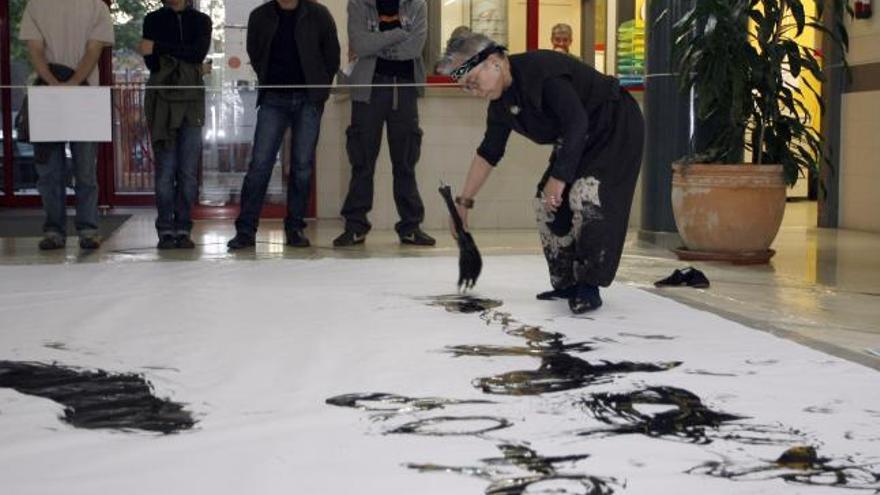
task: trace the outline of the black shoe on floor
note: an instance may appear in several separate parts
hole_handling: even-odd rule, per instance
[[[160,236],[160,239],[157,245],[157,249],[162,250],[168,250],[176,248],[177,246],[174,236],[170,234],[164,234]]]
[[[195,244],[191,238],[188,234],[180,234],[175,236],[174,240],[176,248],[181,249],[195,249]]]
[[[39,249],[44,251],[62,249],[64,248],[66,243],[64,239],[60,237],[54,236],[47,236],[42,239],[39,244]]]
[[[710,283],[704,273],[692,267],[688,267],[683,269],[674,271],[670,276],[658,281],[654,283],[655,287],[681,286],[685,286],[702,289],[709,288]]]
[[[80,237],[79,241],[79,245],[81,249],[86,250],[94,250],[100,248],[100,242],[98,238],[94,236],[83,236],[85,237]]]
[[[366,234],[358,234],[348,230],[346,230],[341,234],[332,242],[335,247],[343,247],[352,246],[365,243]]]
[[[286,243],[288,246],[304,248],[310,246],[310,241],[304,234],[302,230],[292,230],[286,232]]]
[[[575,314],[581,314],[598,309],[603,303],[599,293],[599,287],[591,285],[577,285],[575,295],[569,299],[569,309]]]
[[[255,238],[251,236],[239,233],[227,243],[227,247],[231,250],[238,250],[256,246],[255,245]]]
[[[421,246],[436,246],[436,240],[420,229],[417,229],[409,233],[400,235],[400,240],[401,244]]]
[[[573,285],[563,289],[556,289],[539,293],[535,296],[539,300],[544,300],[546,301],[558,299],[569,299],[575,296],[576,292],[576,286]]]

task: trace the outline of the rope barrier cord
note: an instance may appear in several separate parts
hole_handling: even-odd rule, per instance
[[[203,85],[193,86],[149,86],[144,83],[119,83],[111,86],[77,86],[75,87],[109,88],[113,90],[156,89],[194,89],[217,90],[230,90],[234,89],[245,90],[276,89],[332,89],[372,88],[416,87],[433,88],[457,88],[462,87],[457,83],[414,83],[380,84],[340,84],[336,85],[326,84],[322,85],[318,84],[311,85],[307,84],[301,85],[229,85],[218,88]],[[26,89],[36,87],[67,87],[65,86],[45,86],[23,85],[0,85],[0,89]]]

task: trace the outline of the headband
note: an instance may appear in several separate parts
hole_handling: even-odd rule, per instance
[[[450,73],[450,77],[455,81],[458,81],[468,73],[494,53],[503,53],[507,50],[503,45],[491,44],[467,60],[457,68]]]

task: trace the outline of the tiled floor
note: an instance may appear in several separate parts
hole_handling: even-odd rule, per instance
[[[639,240],[635,231],[630,234],[617,281],[634,285],[847,359],[880,369],[880,235],[852,231],[815,229],[815,205],[811,203],[789,203],[782,229],[773,246],[778,254],[769,265],[745,267],[719,263],[697,263],[713,283],[710,289],[654,289],[652,283],[686,264],[677,260],[668,249]],[[72,238],[65,251],[45,253],[37,249],[38,238],[0,238],[0,265],[23,264],[178,262],[205,260],[250,261],[265,259],[292,259],[334,257],[355,258],[399,256],[454,256],[458,251],[449,235],[442,231],[431,232],[439,241],[436,248],[400,247],[394,232],[372,232],[364,246],[342,249],[332,249],[332,240],[340,231],[342,224],[337,220],[322,220],[311,223],[307,231],[314,247],[303,249],[285,247],[281,221],[264,221],[255,250],[229,253],[224,245],[234,230],[230,221],[202,221],[197,223],[193,238],[199,246],[193,251],[156,251],[152,209],[125,211],[133,215],[97,252],[82,255]],[[539,254],[540,248],[535,231],[512,230],[508,231],[475,231],[475,237],[484,255]],[[4,210],[0,215],[41,214],[37,211]]]

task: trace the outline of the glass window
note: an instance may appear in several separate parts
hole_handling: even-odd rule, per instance
[[[249,64],[246,52],[246,29],[249,13],[259,2],[236,2],[220,0],[194,0],[193,6],[211,17],[213,24],[212,43],[206,62],[211,65],[211,73],[206,76],[206,122],[204,128],[202,162],[200,172],[200,205],[221,206],[237,202],[248,163],[256,120],[256,77]],[[133,88],[117,91],[114,100],[115,191],[122,193],[152,193],[154,186],[155,163],[143,110],[144,92],[142,88],[150,76],[142,58],[135,50],[141,38],[143,17],[160,4],[159,0],[142,0],[115,4],[114,19],[116,23],[117,44],[114,50],[114,76],[116,84],[131,84]],[[286,198],[287,168],[279,165],[286,162],[285,144],[274,169],[267,196],[268,202],[283,204]]]
[[[437,33],[429,38],[433,44],[427,51],[426,57],[431,65],[435,62],[453,31],[461,25],[486,35],[507,46],[512,54],[527,50],[527,22],[528,0],[444,0],[431,12],[434,20],[429,28]],[[541,0],[538,4],[538,48],[566,50],[573,56],[577,57],[605,72],[605,58],[607,23],[607,0]],[[554,44],[554,27],[556,31]]]
[[[526,0],[443,0],[436,4],[430,14],[429,39],[434,44],[426,49],[426,59],[429,67],[433,67],[445,48],[446,43],[456,29],[463,26],[475,32],[483,34],[508,47],[512,53],[525,51],[526,45]]]
[[[146,122],[144,117],[143,102],[144,93],[141,86],[148,78],[148,72],[141,57],[136,51],[142,35],[143,18],[150,12],[161,5],[160,0],[139,0],[124,2],[114,2],[111,12],[114,23],[116,42],[113,49],[113,79],[115,84],[122,86],[132,85],[128,88],[114,91],[113,100],[113,134],[115,178],[114,190],[118,193],[151,193],[154,189],[154,174],[155,170]]]
[[[208,206],[221,206],[238,202],[242,182],[248,167],[256,124],[257,78],[249,63],[249,58],[246,52],[247,23],[251,10],[259,4],[253,1],[246,2],[214,0],[199,0],[197,7],[213,19],[213,43],[207,59],[212,65],[211,74],[204,79],[208,87],[200,191],[200,204]],[[290,145],[289,131],[276,162],[267,192],[267,202],[274,204],[285,204]]]
[[[583,21],[582,8],[588,7],[580,0],[556,0],[552,1],[543,1],[539,3],[539,18],[538,48],[555,50],[568,53],[580,59],[582,52],[582,45],[581,40],[585,30]]]
[[[6,131],[1,120],[0,123],[0,196],[5,196],[5,187],[6,183],[5,178],[5,147]],[[0,98],[0,116],[3,116],[3,109],[2,98]],[[0,63],[0,77],[5,69]]]
[[[26,44],[18,39],[19,26],[24,9],[26,5],[26,0],[10,0],[10,7],[11,24],[10,38],[11,61],[10,66],[11,85],[18,86],[30,84],[35,77],[30,62]],[[18,141],[17,132],[13,129],[11,133],[13,140],[13,190],[16,195],[34,195],[38,194],[36,186],[37,178],[34,162],[34,152],[31,144]],[[19,88],[11,90],[12,113],[13,123],[21,110],[26,92],[24,89]]]

